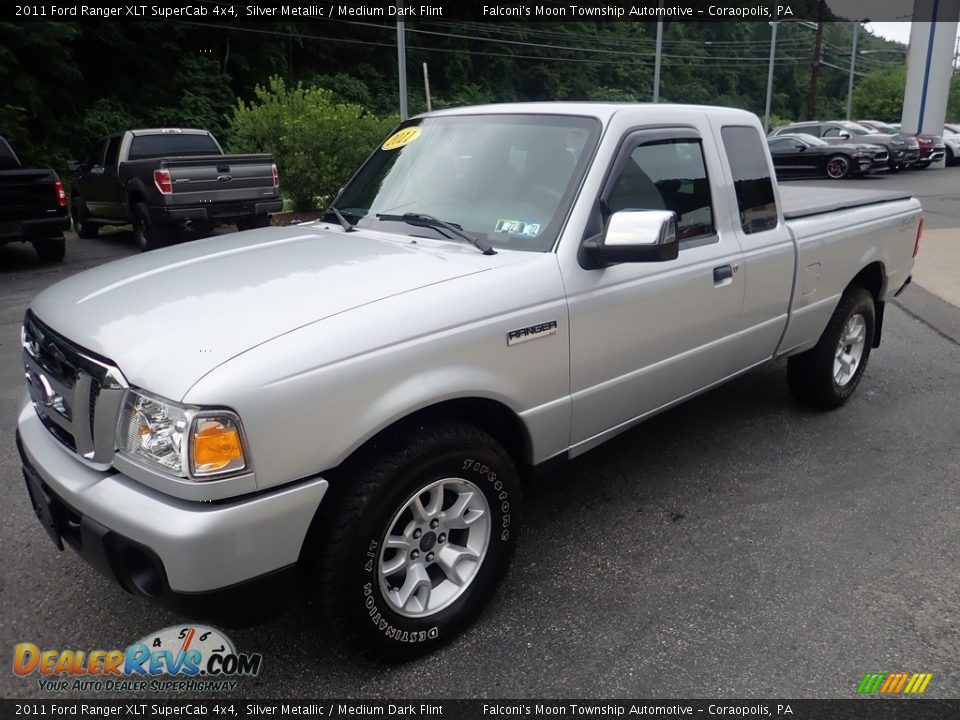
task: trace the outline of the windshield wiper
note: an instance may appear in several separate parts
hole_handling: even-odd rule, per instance
[[[355,227],[347,219],[342,212],[332,205],[324,211],[324,217],[331,214],[335,217],[345,232],[351,232],[355,231]]]
[[[478,238],[462,230],[460,226],[439,219],[431,215],[409,212],[401,215],[393,214],[377,214],[377,220],[398,221],[412,225],[432,228],[451,239],[443,230],[470,243],[487,255],[498,254],[491,246]]]

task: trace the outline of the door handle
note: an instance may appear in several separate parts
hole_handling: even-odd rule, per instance
[[[713,277],[715,285],[727,284],[732,281],[733,273],[733,269],[731,265],[724,265],[713,269]]]

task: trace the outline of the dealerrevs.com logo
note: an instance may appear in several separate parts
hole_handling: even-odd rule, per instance
[[[162,691],[231,691],[236,688],[239,678],[257,676],[262,668],[262,655],[258,653],[238,653],[233,643],[221,630],[203,626],[172,626],[151,634],[122,650],[43,649],[30,642],[19,643],[14,647],[13,672],[23,678],[36,678],[39,689],[46,691],[60,690],[101,692]]]

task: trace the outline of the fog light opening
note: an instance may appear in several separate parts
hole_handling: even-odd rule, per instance
[[[151,598],[159,598],[163,593],[163,586],[161,570],[154,561],[147,554],[135,547],[127,545],[120,551],[119,573],[126,583],[144,595]]]

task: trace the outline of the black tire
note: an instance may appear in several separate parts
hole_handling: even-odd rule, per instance
[[[520,481],[514,465],[506,451],[489,435],[469,425],[454,422],[425,424],[377,443],[365,459],[350,464],[334,477],[328,497],[324,500],[305,543],[300,565],[309,591],[337,632],[358,644],[362,652],[385,660],[400,661],[423,655],[451,641],[477,619],[505,573],[516,545],[520,506]],[[416,618],[400,614],[381,588],[380,562],[408,556],[406,551],[384,548],[386,535],[418,521],[404,509],[423,488],[422,500],[432,482],[454,478],[481,491],[489,516],[485,553],[477,566],[468,566],[464,589],[430,614]],[[444,524],[434,533],[424,524],[425,530],[410,530],[410,548],[423,553],[422,564],[445,547],[467,542],[466,536],[453,533],[474,533],[473,524],[466,530],[449,529],[450,537],[443,536]],[[436,561],[431,577],[433,592],[449,578]],[[440,516],[450,509],[448,491],[441,491]],[[406,583],[408,569],[402,569],[402,580],[390,579],[389,583]]]
[[[924,169],[928,168],[931,164],[931,161],[922,161],[924,162],[919,162],[914,165],[913,168],[916,169]]]
[[[238,231],[243,231],[258,228],[268,227],[271,223],[271,219],[269,214],[260,214],[238,220],[236,223]]]
[[[65,239],[61,237],[59,238],[48,238],[32,241],[32,244],[41,261],[46,262],[59,262],[63,260],[65,256]]]
[[[146,203],[137,203],[133,206],[132,215],[132,223],[134,240],[141,251],[147,251],[162,247],[170,242],[171,237],[168,229],[152,220]]]
[[[816,346],[809,351],[789,357],[787,369],[788,384],[792,393],[798,400],[823,410],[835,409],[843,405],[856,389],[867,366],[874,338],[876,312],[874,298],[866,289],[854,285],[845,292]],[[850,378],[838,383],[834,373],[834,365],[843,333],[849,321],[857,315],[861,317],[865,326],[862,353]]]
[[[945,151],[945,166],[953,166],[956,162],[954,154],[952,150],[949,146],[946,146]]]
[[[852,165],[848,157],[840,154],[829,157],[824,169],[829,178],[838,180],[850,177]]]
[[[893,174],[896,174],[900,172],[903,168],[903,166],[899,164],[895,164],[889,167],[889,172]]]
[[[89,214],[83,199],[78,197],[73,199],[71,206],[71,214],[75,231],[80,238],[85,239],[93,239],[98,236],[99,226],[89,220]]]

